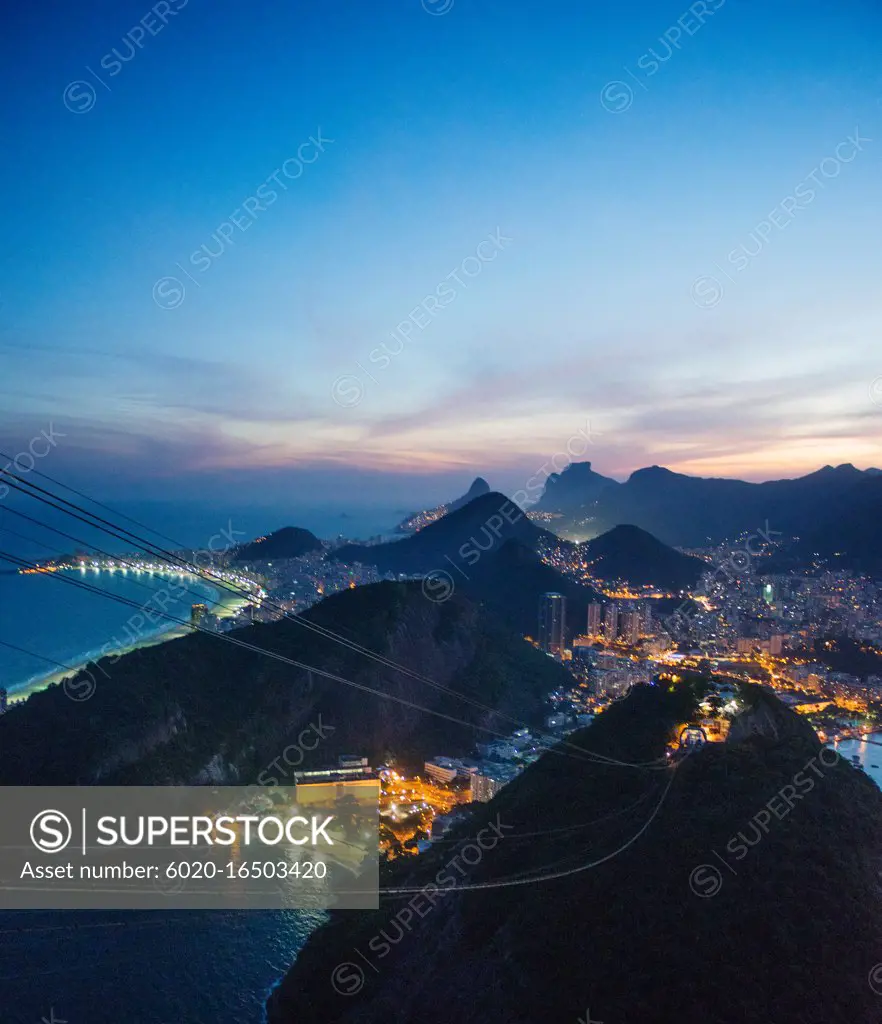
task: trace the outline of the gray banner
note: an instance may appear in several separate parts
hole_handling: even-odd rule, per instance
[[[298,789],[293,786],[254,787],[0,787],[0,909],[372,909],[378,907],[378,783],[361,781]]]

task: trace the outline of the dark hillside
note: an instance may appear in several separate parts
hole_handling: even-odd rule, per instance
[[[855,1023],[876,1020],[880,1002],[867,980],[882,950],[882,917],[878,873],[882,842],[882,794],[867,778],[828,751],[822,762],[817,744],[790,734],[780,741],[761,734],[741,743],[710,745],[670,770],[605,765],[546,756],[504,789],[491,804],[479,807],[457,838],[390,872],[383,884],[393,887],[445,886],[432,907],[426,896],[385,898],[375,914],[338,914],[312,938],[270,1003],[270,1024],[384,1024],[505,1021],[511,1024],[569,1024],[581,1020],[654,1024],[742,1024],[747,1021]],[[683,695],[644,686],[572,739],[587,750],[641,763],[659,755],[674,723],[690,716]],[[466,854],[467,840],[495,821],[504,837],[477,858]],[[506,886],[468,891],[465,886],[500,881]]]
[[[236,631],[231,636],[329,672],[405,702],[386,699],[232,645],[215,636],[197,634],[129,653],[113,665],[108,658],[90,669],[97,684],[92,698],[80,703],[68,699],[60,685],[38,693],[0,718],[0,783],[5,784],[167,784],[193,782],[253,782],[304,729],[319,721],[331,730],[299,767],[334,765],[338,754],[360,752],[377,764],[389,751],[410,762],[438,753],[466,753],[491,730],[509,734],[512,723],[313,632],[296,621],[284,620]],[[343,592],[318,604],[304,617],[473,700],[531,724],[540,719],[545,695],[568,678],[563,669],[522,641],[493,624],[477,606],[458,594],[440,605],[427,599],[418,583],[382,583]],[[407,706],[411,704],[461,720],[463,724]]]

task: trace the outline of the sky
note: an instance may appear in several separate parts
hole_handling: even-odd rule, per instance
[[[54,1],[10,9],[1,49],[8,87],[2,91],[4,228],[0,256],[0,442],[8,456],[27,450],[44,431],[54,436],[40,467],[103,498],[209,498],[228,492],[351,504],[436,502],[460,493],[477,473],[511,494],[548,466],[577,458],[616,478],[653,463],[693,474],[763,479],[793,476],[830,464],[882,465],[882,312],[877,243],[882,225],[882,69],[878,57],[882,13],[872,0],[607,4],[503,0],[396,0],[392,3],[169,0],[153,4],[100,0],[86,8]]]

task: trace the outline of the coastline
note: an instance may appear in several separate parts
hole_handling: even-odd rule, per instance
[[[882,731],[873,731],[863,738],[847,738],[838,742],[832,741],[825,745],[829,748],[835,750],[842,756],[850,761],[853,754],[857,754],[864,772],[882,790]]]
[[[10,706],[25,701],[31,696],[54,685],[58,685],[85,669],[87,665],[103,658],[119,658],[138,649],[154,646],[192,634],[193,630],[189,624],[169,623],[158,631],[112,649],[86,653],[71,664],[69,668],[56,668],[8,689],[8,702]],[[249,602],[242,595],[226,589],[219,585],[211,585],[215,595],[206,601],[211,613],[220,618],[231,618]]]

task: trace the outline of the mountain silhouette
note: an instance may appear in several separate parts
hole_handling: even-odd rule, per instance
[[[300,557],[310,552],[322,550],[322,542],[308,530],[289,526],[280,529],[266,536],[240,546],[236,550],[233,557],[235,562],[242,562]]]
[[[557,478],[550,478],[537,508],[557,516],[552,522],[556,531],[569,538],[598,535],[626,522],[644,529],[668,545],[680,547],[702,547],[720,543],[767,527],[782,536],[802,536],[818,529],[825,523],[830,504],[846,498],[861,483],[879,477],[876,469],[861,471],[852,465],[828,466],[803,477],[756,483],[732,479],[695,477],[654,465],[636,471],[622,484],[594,474],[588,463],[572,465]]]
[[[470,569],[489,553],[497,550],[509,540],[516,540],[535,552],[540,545],[557,543],[559,538],[534,524],[518,506],[502,493],[490,492],[476,498],[457,510],[449,513],[408,538],[379,545],[344,545],[329,556],[337,560],[376,566],[379,571],[404,574],[428,573],[435,570],[467,577]]]
[[[683,554],[664,544],[648,532],[634,525],[622,524],[579,547],[592,562],[592,574],[606,581],[619,580],[638,587],[646,585],[670,591],[677,591],[692,588],[709,566],[703,560]]]

